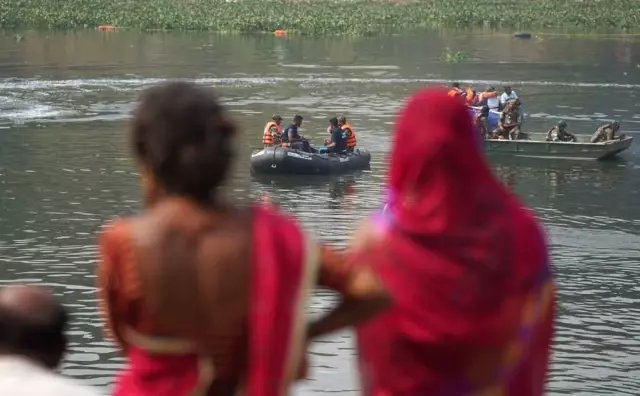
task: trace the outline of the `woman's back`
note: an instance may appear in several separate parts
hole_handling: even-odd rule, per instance
[[[162,202],[145,214],[134,219],[129,224],[133,247],[138,261],[137,270],[143,298],[140,303],[145,309],[140,311],[140,324],[144,330],[154,335],[193,339],[200,339],[200,350],[211,352],[218,373],[226,374],[238,365],[237,359],[243,355],[239,349],[243,342],[248,312],[251,263],[251,225],[249,213],[236,210],[222,211],[209,211],[183,200],[175,199]]]
[[[212,90],[185,82],[170,82],[146,90],[134,114],[130,131],[132,147],[142,178],[146,209],[137,217],[116,221],[100,238],[101,256],[98,272],[100,299],[109,329],[127,357],[129,368],[120,374],[113,393],[118,396],[141,396],[232,395],[239,391],[251,396],[286,394],[289,384],[300,377],[305,344],[307,340],[305,313],[310,294],[317,282],[341,293],[344,300],[325,317],[309,325],[309,336],[316,336],[360,322],[386,307],[387,294],[367,268],[348,269],[339,255],[322,248],[304,233],[296,221],[269,208],[256,206],[243,210],[224,204],[218,188],[225,180],[235,152],[235,125],[226,115]]]
[[[115,393],[119,395],[129,395],[123,389],[142,389],[133,382],[146,378],[149,382],[163,372],[172,371],[178,378],[180,370],[193,371],[196,361],[187,357],[196,354],[207,359],[215,376],[211,378],[213,395],[227,394],[238,389],[252,371],[267,378],[272,371],[277,378],[283,378],[292,346],[303,339],[292,331],[293,322],[299,322],[301,312],[293,311],[294,301],[306,301],[305,293],[314,285],[308,282],[303,285],[305,273],[317,271],[319,256],[305,251],[307,241],[296,223],[277,213],[259,206],[244,210],[231,209],[212,212],[182,199],[169,199],[158,203],[143,215],[127,220],[118,220],[101,238],[103,257],[99,278],[107,303],[108,323],[113,334],[130,357],[133,376],[124,376]],[[272,367],[255,369],[261,360],[249,351],[256,343],[261,345],[261,351],[275,350],[268,356]],[[271,242],[285,239],[293,245],[283,249]],[[176,382],[181,390],[196,379],[188,376],[187,385]],[[261,299],[263,304],[256,306],[256,298]],[[186,360],[174,355],[187,355]],[[149,392],[151,384],[143,386]]]

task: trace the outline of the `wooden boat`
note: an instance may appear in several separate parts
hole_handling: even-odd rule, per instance
[[[568,142],[547,142],[542,139],[536,140],[509,140],[487,139],[484,142],[484,151],[489,155],[504,155],[520,157],[560,159],[574,159],[603,160],[613,157],[629,148],[633,141],[633,137],[626,137],[621,139],[600,143]]]

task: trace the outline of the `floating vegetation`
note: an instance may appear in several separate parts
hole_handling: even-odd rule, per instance
[[[0,0],[0,27],[62,28],[66,29],[110,25],[120,28],[147,30],[198,30],[245,33],[272,32],[278,29],[285,30],[290,34],[323,35],[343,34],[356,35],[381,34],[428,27],[460,27],[481,26],[499,28],[544,28],[548,27],[606,29],[637,29],[640,25],[640,9],[637,0],[387,0],[149,0]]]
[[[440,58],[443,61],[447,63],[458,63],[463,61],[469,58],[469,54],[459,51],[452,51],[451,49],[447,47],[441,55]]]

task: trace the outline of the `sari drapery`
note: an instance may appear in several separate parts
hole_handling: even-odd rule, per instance
[[[443,92],[426,90],[416,94],[404,108],[396,125],[388,186],[390,200],[383,211],[370,219],[377,237],[361,251],[356,252],[359,261],[371,263],[396,303],[394,308],[360,327],[357,334],[364,394],[371,396],[447,396],[480,395],[537,396],[543,394],[552,338],[555,295],[544,235],[533,216],[493,175],[478,146],[477,136],[465,106]]]
[[[140,253],[135,250],[136,243],[131,228],[125,221],[118,221],[103,234],[100,241],[101,259],[98,274],[101,300],[109,329],[122,348],[128,360],[128,368],[118,377],[113,394],[117,396],[177,396],[214,395],[232,393],[253,396],[278,396],[288,394],[288,386],[298,375],[304,350],[306,323],[304,316],[309,294],[316,282],[319,258],[318,246],[310,240],[294,221],[268,208],[257,206],[251,210],[252,223],[250,277],[246,333],[243,344],[247,347],[237,351],[242,365],[234,368],[237,381],[229,381],[216,371],[215,351],[225,349],[226,339],[205,340],[184,334],[208,334],[206,329],[185,329],[185,333],[159,336],[157,321],[146,303],[138,268]],[[287,246],[278,242],[288,240]],[[208,274],[204,269],[198,276]],[[204,317],[202,326],[207,327]],[[239,266],[248,264],[237,262]],[[224,321],[224,317],[214,319]]]

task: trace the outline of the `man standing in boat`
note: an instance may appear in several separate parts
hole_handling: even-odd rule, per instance
[[[619,130],[620,126],[618,121],[613,121],[612,123],[606,124],[597,129],[597,130],[594,134],[591,139],[591,143],[600,143],[624,138],[624,135],[620,135],[620,136],[616,138],[616,134]]]
[[[519,98],[515,91],[514,92],[510,86],[505,86],[504,88],[504,92],[500,97],[500,107],[505,108],[508,102]]]
[[[484,105],[488,106],[490,110],[499,111],[500,103],[497,91],[492,85],[487,90],[480,94],[480,100],[477,105]]]

